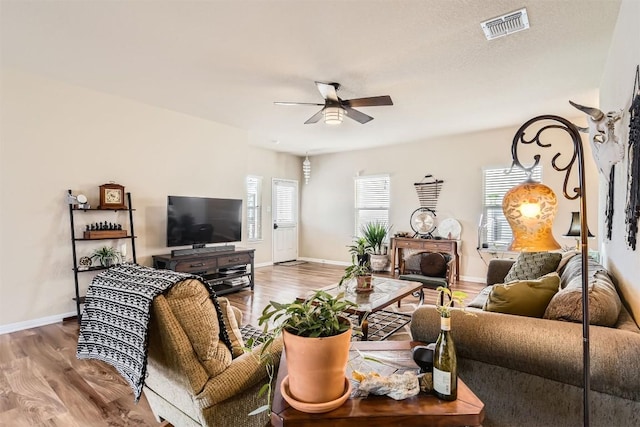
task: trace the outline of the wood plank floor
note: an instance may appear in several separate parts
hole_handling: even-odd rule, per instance
[[[131,389],[113,368],[102,362],[76,359],[75,355],[78,332],[77,322],[72,320],[4,335],[0,335],[0,426],[14,427],[51,426],[80,427],[95,426],[171,426],[166,423],[157,423],[144,396],[135,405]],[[243,311],[244,323],[258,324],[257,320],[263,308],[270,300],[289,301],[308,290],[336,283],[344,272],[344,267],[310,263],[294,266],[270,266],[256,269],[256,287],[254,292],[247,290],[225,296],[237,307]],[[478,283],[459,282],[452,288],[467,291],[472,298],[484,287]],[[425,302],[435,302],[435,291],[426,290]],[[402,301],[415,303],[417,299],[410,297]]]

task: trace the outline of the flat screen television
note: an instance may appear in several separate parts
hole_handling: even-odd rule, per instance
[[[241,242],[242,222],[242,199],[229,199],[179,196],[168,196],[167,205],[167,246],[171,247],[176,246],[192,245],[194,247],[201,247],[209,243]]]

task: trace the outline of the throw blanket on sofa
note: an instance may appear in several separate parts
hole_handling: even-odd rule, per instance
[[[154,297],[169,290],[172,286],[186,279],[196,279],[201,281],[208,289],[217,312],[221,334],[220,338],[231,351],[231,343],[225,327],[221,310],[214,290],[199,276],[166,270],[159,270],[133,264],[123,264],[109,269],[97,275],[90,284],[86,295],[84,311],[82,315],[76,356],[80,359],[97,359],[113,365],[132,388],[137,403],[141,394],[146,372],[148,326],[152,301]]]

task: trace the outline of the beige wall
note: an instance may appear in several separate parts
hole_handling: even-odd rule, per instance
[[[250,148],[247,133],[242,130],[108,95],[8,70],[2,70],[1,163],[0,326],[58,316],[76,311],[72,301],[73,283],[68,209],[64,199],[67,189],[86,194],[93,205],[97,205],[98,186],[111,180],[119,183],[132,193],[135,215],[136,244],[139,264],[151,265],[151,255],[169,252],[165,244],[166,214],[166,198],[167,194],[235,198],[245,198],[244,182],[247,174],[262,175],[265,181],[265,200],[270,200],[270,182],[273,177],[299,179],[299,157]],[[271,261],[270,233],[266,233],[265,242],[255,242],[257,262]],[[125,217],[114,217],[115,213],[90,213],[83,217],[125,223]],[[82,242],[78,245],[79,255],[86,255],[100,243]],[[81,288],[85,290],[92,273],[81,273]],[[265,218],[267,232],[271,218]]]
[[[511,163],[511,141],[518,127],[514,127],[381,148],[311,157],[312,176],[308,185],[302,187],[302,230],[301,255],[312,259],[349,261],[346,245],[350,244],[354,231],[354,190],[353,180],[356,175],[391,174],[391,221],[394,231],[411,231],[409,220],[411,213],[420,205],[413,185],[429,173],[444,181],[438,204],[437,219],[454,218],[462,224],[462,247],[461,276],[467,280],[483,281],[486,275],[486,264],[492,255],[486,253],[481,257],[477,251],[477,226],[482,210],[482,167],[509,167]],[[563,174],[554,171],[550,164],[554,152],[542,150],[543,182],[557,192],[559,208],[554,227],[554,234],[561,245],[570,246],[575,245],[575,240],[561,237],[569,229],[570,212],[579,210],[578,201],[568,201],[562,195]],[[597,200],[598,189],[594,163],[587,163],[587,182],[590,199]],[[564,152],[573,152],[573,145],[567,135],[563,134],[553,147]],[[598,220],[597,204],[593,203],[589,208],[589,222],[595,231]],[[577,117],[572,121],[585,126],[583,117]],[[597,249],[597,242],[593,241],[593,249]],[[590,159],[590,150],[586,146],[587,155]]]
[[[640,15],[640,3],[636,0],[623,0],[620,10],[601,86],[601,99],[600,108],[604,111],[625,109],[624,119],[618,128],[621,134],[620,140],[628,148],[628,132],[629,116],[628,111],[632,95],[636,67],[640,62],[640,29],[636,20]],[[606,265],[617,277],[623,294],[634,314],[636,321],[640,321],[640,243],[634,252],[626,244],[625,210],[627,195],[627,179],[628,161],[626,157],[616,168],[614,187],[615,191],[614,199],[615,203],[612,236],[611,241],[605,241],[602,246]],[[603,212],[606,205],[605,198],[607,186],[601,177],[600,205]],[[602,232],[604,225],[602,220],[600,226]]]

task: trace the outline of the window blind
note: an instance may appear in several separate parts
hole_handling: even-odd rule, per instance
[[[258,240],[262,239],[262,177],[250,176],[246,180],[247,202],[246,216],[248,239],[251,240]]]
[[[390,196],[390,179],[389,175],[378,175],[374,176],[355,177],[355,236],[360,236],[362,225],[370,222],[377,221],[388,224],[389,220]]]

